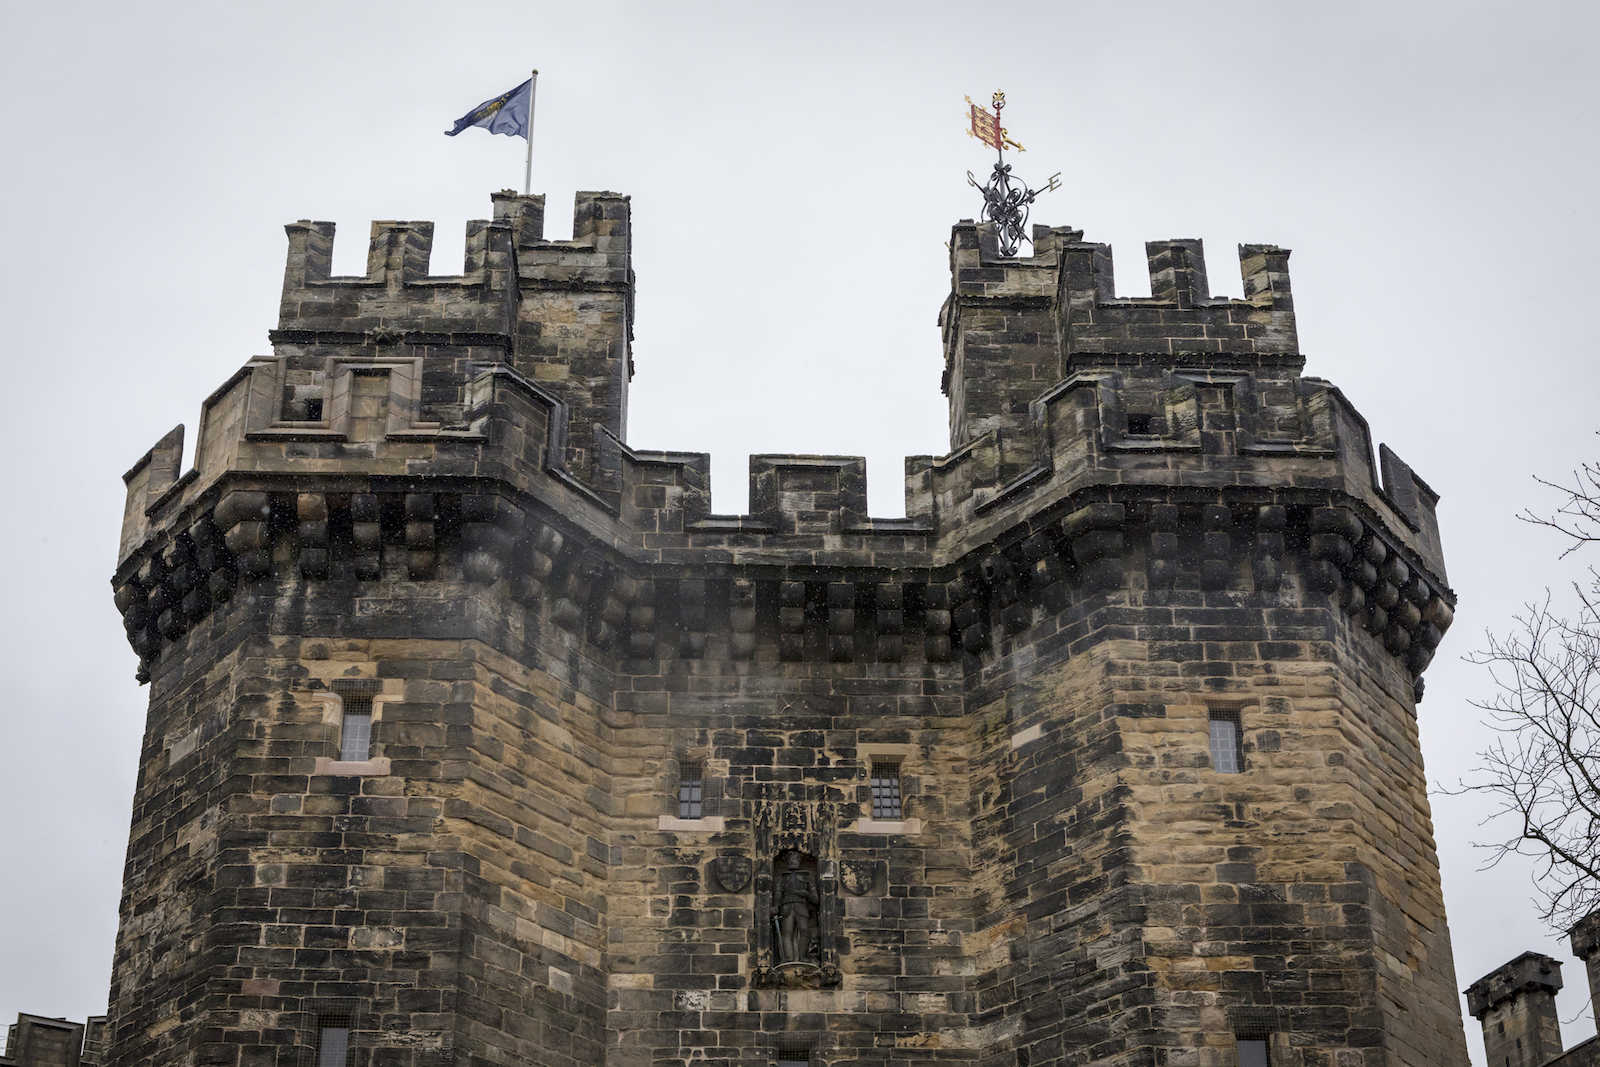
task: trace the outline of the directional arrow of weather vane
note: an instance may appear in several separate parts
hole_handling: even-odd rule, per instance
[[[1060,173],[1051,176],[1045,188],[1033,191],[1019,178],[1012,184],[1011,167],[1004,162],[1004,152],[1008,146],[1019,152],[1025,151],[1023,146],[1009,137],[1008,131],[1000,125],[1000,113],[1005,105],[1004,92],[996,91],[992,98],[993,114],[965,97],[969,110],[970,127],[967,132],[998,152],[994,170],[987,184],[981,186],[968,170],[967,177],[970,184],[983,192],[985,203],[981,217],[995,226],[1001,256],[1016,257],[1021,240],[1030,240],[1026,233],[1029,207],[1040,193],[1060,188]]]

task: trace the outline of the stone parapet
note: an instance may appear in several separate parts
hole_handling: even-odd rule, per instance
[[[1486,1012],[1505,1001],[1530,992],[1543,992],[1552,996],[1562,988],[1561,963],[1553,958],[1536,952],[1527,952],[1474,982],[1466,991],[1469,1013],[1480,1019]]]
[[[588,559],[569,592],[578,632],[622,635],[617,620],[593,623],[618,575],[667,596],[682,576],[722,583],[732,567],[748,567],[758,618],[771,619],[783,583],[845,581],[862,588],[905,587],[912,625],[956,592],[968,621],[922,646],[984,652],[994,631],[1017,634],[1083,596],[1123,587],[1274,591],[1285,579],[1332,600],[1418,680],[1452,617],[1431,489],[1372,435],[1359,413],[1328,383],[1300,376],[1283,251],[1256,245],[1241,251],[1250,297],[1211,300],[1198,241],[1149,246],[1156,297],[1111,301],[1108,251],[1073,231],[1038,228],[1033,259],[997,261],[980,227],[958,226],[952,246],[954,289],[943,318],[950,374],[981,359],[1010,370],[986,377],[1027,398],[1024,419],[1003,420],[946,456],[907,459],[907,518],[878,520],[866,514],[865,463],[856,457],[752,456],[750,515],[715,515],[710,504],[708,456],[631,451],[620,437],[630,297],[626,198],[580,193],[573,242],[542,240],[542,198],[497,197],[495,219],[471,230],[467,274],[455,279],[426,276],[429,226],[377,223],[366,278],[328,277],[329,224],[296,224],[275,355],[251,361],[204,402],[194,469],[180,475],[181,426],[130,470],[117,581],[118,605],[145,666],[244,582],[292,572],[314,581],[337,573],[374,581],[391,553],[420,559],[409,500],[440,507],[426,551],[446,569],[489,557],[535,601],[545,586],[522,573],[537,538],[558,535]],[[477,528],[456,510],[491,498],[504,516],[492,553],[461,541]],[[602,333],[554,341],[568,320],[551,295],[583,305]],[[216,520],[225,499],[261,499],[261,516]],[[1049,317],[1049,328],[991,331],[1016,315]],[[321,520],[296,519],[302,497],[319,500]],[[435,570],[406,563],[416,581]],[[627,306],[610,322],[612,295]],[[616,647],[645,647],[643,634]]]

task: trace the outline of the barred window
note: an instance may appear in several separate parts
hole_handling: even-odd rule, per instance
[[[1281,1031],[1285,1024],[1285,1018],[1277,1009],[1255,1006],[1240,1006],[1229,1010],[1234,1032],[1238,1067],[1270,1067],[1269,1044],[1272,1034]],[[1233,711],[1236,721],[1238,711]]]
[[[373,722],[376,712],[375,699],[382,690],[382,682],[372,679],[343,679],[332,682],[332,692],[339,697],[340,716],[338,761],[349,762],[363,762],[371,760]]]
[[[810,1067],[811,1061],[811,1049],[809,1045],[784,1042],[778,1045],[776,1049],[776,1067]]]
[[[870,782],[872,805],[872,818],[884,820],[901,820],[903,816],[901,781],[901,760],[873,759],[871,763]]]
[[[335,1003],[317,1014],[317,1067],[346,1067],[351,1061],[351,1035],[355,1025],[355,1013],[353,1005],[346,1006]]]
[[[343,704],[340,738],[340,760],[345,761],[365,761],[371,757],[372,699],[371,693],[343,692],[341,698]]]
[[[1236,774],[1241,772],[1242,727],[1239,711],[1213,708],[1209,714],[1209,737],[1210,751],[1213,768],[1220,773]]]
[[[704,779],[703,760],[684,759],[679,761],[678,796],[678,817],[684,819],[703,819]]]

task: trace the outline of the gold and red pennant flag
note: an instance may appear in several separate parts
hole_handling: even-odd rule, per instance
[[[989,113],[986,109],[972,102],[970,97],[965,97],[970,109],[970,127],[969,136],[975,136],[991,148],[1001,149],[1003,134],[999,125],[998,117]]]
[[[997,92],[994,97],[996,112],[992,114],[981,106],[971,101],[970,97],[965,97],[970,109],[970,128],[967,135],[977,138],[989,147],[1004,151],[1005,146],[1009,146],[1019,151],[1026,151],[1022,146],[1007,136],[1007,131],[1000,126],[998,112],[1004,105],[1004,94]]]

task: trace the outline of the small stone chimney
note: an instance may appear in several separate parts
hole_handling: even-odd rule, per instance
[[[1540,1067],[1563,1052],[1554,995],[1562,988],[1559,961],[1539,953],[1527,952],[1479,979],[1466,990],[1469,1012],[1481,1022],[1488,1067]]]
[[[1592,1006],[1600,1007],[1600,965],[1600,909],[1584,917],[1568,931],[1573,954],[1585,962]]]
[[[20,1013],[15,1024],[9,1027],[5,1045],[4,1056],[0,1058],[0,1065],[15,1065],[19,1067],[85,1067],[102,1062],[98,1057],[83,1058],[85,1024],[59,1019]]]

